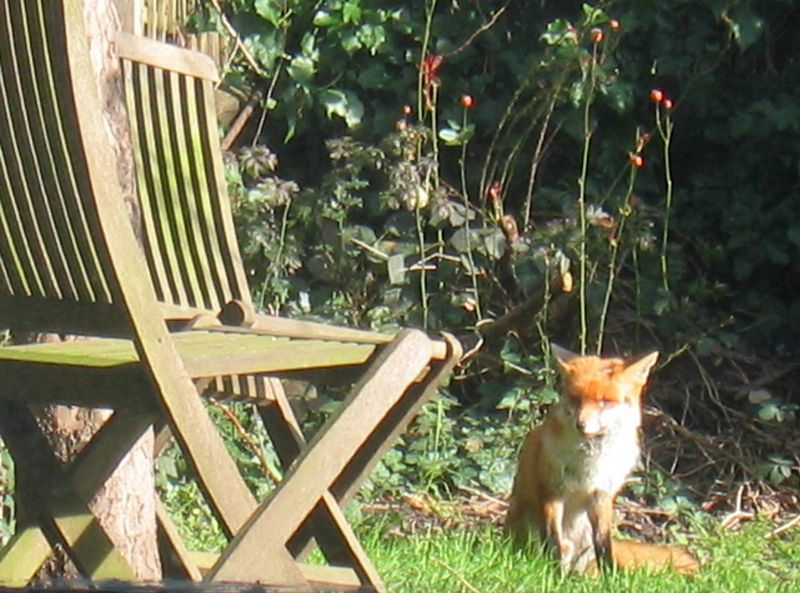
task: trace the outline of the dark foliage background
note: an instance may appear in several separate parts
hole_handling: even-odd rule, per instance
[[[226,70],[227,91],[245,99],[260,91],[261,108],[238,138],[229,167],[243,243],[260,302],[266,309],[378,328],[410,325],[453,332],[478,349],[452,381],[447,394],[417,423],[416,437],[385,464],[425,487],[447,490],[472,483],[502,493],[511,479],[516,442],[541,407],[555,397],[548,353],[550,339],[577,350],[630,354],[658,348],[663,356],[649,399],[663,413],[652,413],[650,484],[673,497],[676,489],[663,485],[667,469],[704,500],[730,490],[733,481],[769,479],[768,483],[797,486],[796,425],[800,298],[798,294],[800,127],[799,4],[791,0],[619,0],[587,4],[565,1],[421,1],[405,5],[387,0],[230,0],[219,13],[211,3],[192,18],[192,28],[235,29],[242,36]],[[383,487],[405,480],[387,471]],[[672,103],[650,98],[656,88]]]

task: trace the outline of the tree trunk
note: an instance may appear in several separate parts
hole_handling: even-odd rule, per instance
[[[146,432],[120,464],[88,506],[141,580],[160,580],[162,575],[156,540],[155,491],[153,464],[154,436],[152,430]],[[104,111],[103,115],[110,142],[117,157],[118,174],[129,213],[139,236],[138,217],[130,136],[125,110],[119,63],[115,54],[113,41],[119,25],[112,0],[84,0],[84,13],[95,75]],[[110,416],[110,411],[81,409],[76,407],[53,406],[39,413],[39,421],[60,458],[67,462],[83,447]],[[57,553],[41,570],[40,578],[75,576],[76,571],[64,554]],[[59,339],[57,336],[27,336],[37,341]],[[20,517],[24,518],[25,508],[20,508]]]

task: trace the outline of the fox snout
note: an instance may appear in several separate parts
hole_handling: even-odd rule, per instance
[[[572,423],[579,434],[586,437],[599,436],[607,430],[609,424],[604,419],[603,414],[605,407],[600,405],[591,405],[584,402],[574,401],[570,401],[565,407],[566,414],[568,422]]]
[[[579,433],[588,437],[601,435],[607,428],[602,419],[602,410],[596,410],[589,411],[583,410],[578,410],[575,416],[575,426]]]
[[[602,436],[611,430],[634,429],[640,424],[640,413],[637,404],[624,402],[578,402],[577,405],[568,405],[568,416],[580,436],[589,438]]]
[[[597,436],[603,432],[603,427],[593,418],[584,418],[578,417],[576,420],[575,425],[578,431],[585,436]]]

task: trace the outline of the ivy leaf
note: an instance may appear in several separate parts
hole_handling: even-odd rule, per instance
[[[313,25],[320,27],[331,27],[335,25],[340,24],[341,21],[333,14],[327,10],[323,8],[317,10],[313,18]]]
[[[276,28],[281,28],[282,12],[273,0],[256,0],[254,4],[254,9],[257,14]]]
[[[362,10],[357,2],[350,1],[345,3],[342,8],[342,19],[345,24],[350,23],[356,24],[360,22],[362,14]]]
[[[277,39],[275,30],[261,33],[255,33],[249,34],[244,37],[244,43],[247,48],[256,58],[260,66],[268,71],[272,71],[278,58],[282,55],[283,50]]]
[[[466,227],[462,227],[455,232],[451,237],[449,241],[454,250],[460,253],[466,253],[475,248],[476,240],[477,239],[475,230],[469,230],[469,235]]]
[[[314,62],[310,57],[301,54],[294,57],[291,62],[288,68],[288,71],[290,75],[295,81],[304,86],[308,86],[313,78],[315,73],[315,66]]]
[[[364,106],[356,94],[350,91],[345,91],[334,89],[328,89],[322,92],[320,99],[325,108],[327,117],[338,116],[345,120],[348,128],[353,128],[359,125],[363,119],[364,111]]]

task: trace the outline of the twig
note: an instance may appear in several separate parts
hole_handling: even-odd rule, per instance
[[[508,507],[508,501],[497,498],[481,490],[464,485],[459,485],[458,488],[463,491],[503,507]]]
[[[244,106],[234,120],[221,142],[221,149],[225,151],[229,150],[232,145],[243,129],[255,110],[257,103],[263,99],[263,92],[259,89],[252,93]]]
[[[351,238],[351,242],[355,245],[377,257],[385,261],[389,261],[390,256],[384,252],[360,240],[355,238]]]
[[[501,8],[493,13],[489,20],[476,30],[457,48],[443,55],[445,59],[452,57],[459,54],[472,44],[477,37],[492,27],[502,15],[508,7],[508,3]]]
[[[210,0],[211,3],[218,12],[222,23],[225,28],[234,40],[236,45],[237,49],[241,51],[251,68],[261,76],[266,78],[266,73],[262,70],[254,56],[252,54],[243,43],[239,34],[226,17],[220,5],[218,0]]]
[[[479,589],[478,589],[468,581],[467,582],[466,578],[446,563],[438,559],[434,559],[434,563],[435,562],[444,568],[461,582],[461,584],[473,593],[481,593]]]
[[[282,482],[282,477],[272,468],[263,454],[259,446],[255,443],[237,417],[228,407],[217,401],[212,399],[211,403],[226,415],[226,416],[232,423],[251,451],[257,458],[266,476],[276,484]]]
[[[790,529],[800,524],[800,513],[792,519],[782,525],[777,527],[766,534],[765,538],[773,538]]]
[[[724,517],[719,525],[723,529],[734,529],[743,521],[750,520],[755,516],[753,512],[744,511],[741,509],[743,492],[745,486],[741,485],[737,492],[735,510]]]

